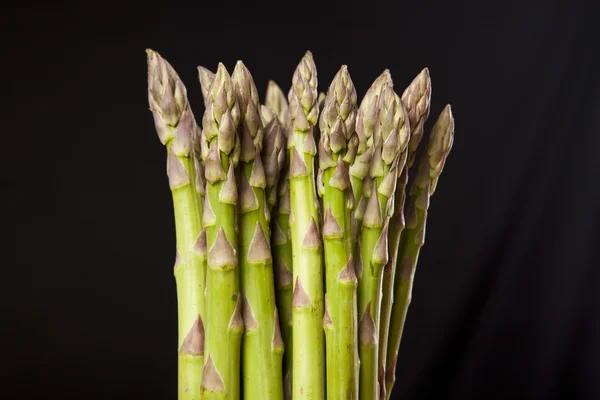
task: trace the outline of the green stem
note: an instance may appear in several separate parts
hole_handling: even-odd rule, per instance
[[[360,399],[378,399],[379,394],[378,375],[378,345],[383,267],[387,261],[387,244],[385,244],[385,255],[381,252],[383,244],[381,239],[387,243],[388,227],[387,207],[388,197],[377,192],[377,187],[380,187],[383,180],[380,176],[373,181],[373,188],[370,201],[372,201],[372,196],[377,196],[380,213],[380,224],[363,223],[360,240],[361,250],[361,257],[363,266],[362,275],[359,279],[358,296],[358,309],[361,316],[360,327],[359,353],[361,362],[360,369]],[[384,176],[389,173],[389,167],[385,166]],[[367,206],[368,213],[374,209]]]
[[[170,155],[168,157],[176,157],[178,161],[185,170],[190,181],[186,184],[172,189],[177,245],[177,260],[174,271],[177,286],[178,320],[178,346],[179,350],[178,363],[178,399],[199,399],[204,356],[203,352],[204,338],[203,322],[204,318],[204,300],[205,248],[199,244],[200,238],[202,213],[195,188],[195,170],[193,162],[190,157]],[[166,147],[170,151],[170,144]]]
[[[293,382],[292,391],[294,399],[321,399],[325,398],[324,343],[324,335],[322,326],[323,310],[323,266],[322,247],[320,242],[318,205],[315,198],[314,169],[314,154],[306,153],[303,145],[307,133],[294,131],[295,143],[290,152],[290,196],[292,213],[290,220],[293,262],[294,296],[292,308],[293,320]],[[302,166],[298,170],[295,166]]]
[[[326,214],[324,224],[324,251],[326,270],[327,313],[324,319],[324,326],[326,338],[327,390],[327,398],[331,400],[336,399],[344,400],[353,399],[358,399],[358,376],[359,371],[357,335],[357,296],[356,291],[357,283],[352,259],[351,214],[352,210],[348,206],[348,190],[340,190],[328,184],[333,176],[335,168],[327,168],[323,174],[324,187],[323,200],[323,209]]]
[[[211,208],[213,219],[204,218],[209,254],[206,284],[206,318],[207,322],[206,337],[205,362],[202,399],[221,399],[236,400],[240,398],[240,348],[243,325],[241,314],[241,299],[239,295],[239,272],[236,255],[238,247],[237,216],[235,201],[221,202],[220,194],[225,185],[235,181],[233,170],[233,163],[229,164],[229,158],[225,153],[220,152],[223,170],[229,170],[226,181],[207,182],[207,200],[204,212],[208,213],[207,207]],[[217,146],[215,142],[210,146]]]
[[[379,378],[380,390],[385,389],[385,393],[381,393],[381,397],[389,397],[385,381],[390,319],[391,319],[392,307],[395,301],[393,291],[397,266],[398,252],[402,233],[405,225],[404,218],[405,190],[407,182],[407,168],[406,166],[398,180],[394,200],[394,215],[391,219],[389,228],[388,241],[390,259],[384,268],[383,272],[382,287],[381,318],[379,334]]]
[[[392,309],[388,341],[389,344],[386,357],[386,371],[385,382],[387,399],[390,399],[391,391],[395,381],[395,370],[397,359],[399,349],[408,308],[410,304],[415,271],[421,246],[422,246],[420,229],[424,229],[426,211],[421,210],[417,210],[417,225],[414,227],[409,227],[405,228],[402,234],[397,258],[399,262],[393,288],[394,303]]]
[[[290,209],[289,186],[286,181],[280,183],[278,203],[274,210],[272,241],[272,246],[274,259],[276,278],[276,287],[277,291],[276,296],[282,338],[285,345],[285,350],[283,358],[284,399],[291,400],[292,376],[292,303],[292,288],[293,284],[292,271],[293,267],[289,220]],[[287,179],[287,173],[282,174],[282,179]]]
[[[239,185],[241,199],[248,199],[240,202],[240,269],[242,290],[245,297],[244,306],[245,332],[243,338],[243,377],[244,399],[283,400],[282,364],[283,346],[275,304],[275,294],[271,252],[269,242],[270,231],[264,189],[259,186],[251,186],[253,170],[262,172],[262,168],[255,168],[260,161],[259,157],[252,163],[241,163],[240,180],[246,180]]]

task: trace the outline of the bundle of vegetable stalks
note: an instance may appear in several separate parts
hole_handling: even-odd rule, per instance
[[[249,69],[239,60],[230,74],[222,63],[214,71],[198,66],[199,79],[204,101],[204,112],[199,125],[187,98],[187,89],[171,65],[156,52],[148,49],[148,97],[158,136],[167,151],[167,175],[172,194],[176,236],[175,274],[178,305],[178,399],[293,399],[389,399],[394,382],[397,356],[409,304],[419,252],[424,243],[426,219],[431,198],[453,143],[454,121],[449,104],[444,108],[432,128],[418,164],[415,159],[429,113],[431,86],[428,69],[423,69],[401,94],[396,92],[388,69],[377,77],[360,102],[347,67],[343,64],[324,93],[319,93],[316,67],[311,53],[307,51],[294,72],[287,95],[271,80],[262,101]]]

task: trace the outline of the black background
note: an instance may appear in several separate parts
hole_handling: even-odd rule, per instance
[[[176,309],[172,207],[165,171],[165,152],[155,133],[147,104],[145,47],[152,47],[173,64],[185,83],[198,121],[203,110],[195,65],[201,64],[214,70],[219,60],[231,71],[237,59],[245,61],[262,93],[272,78],[287,91],[295,66],[307,49],[312,50],[319,72],[320,90],[324,90],[341,64],[347,64],[360,97],[383,68],[389,68],[399,93],[425,65],[430,69],[433,87],[430,126],[446,103],[451,103],[456,121],[456,141],[431,204],[426,243],[419,262],[413,297],[398,363],[395,399],[600,399],[600,268],[599,113],[598,15],[591,1],[502,2],[430,1],[395,2],[392,6],[373,1],[356,4],[294,1],[268,4],[199,1],[187,6],[175,3],[52,2],[3,6],[2,17],[2,151],[3,257],[1,301],[2,360],[5,398],[174,399],[176,391]]]

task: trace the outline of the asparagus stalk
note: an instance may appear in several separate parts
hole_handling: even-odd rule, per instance
[[[393,91],[390,82],[383,84],[379,97],[379,124],[373,132],[372,141],[373,154],[369,174],[371,181],[371,191],[365,210],[360,237],[360,252],[362,273],[359,278],[358,309],[361,316],[359,325],[360,379],[360,399],[377,399],[379,394],[378,375],[378,341],[381,291],[383,266],[388,262],[388,240],[389,218],[393,212],[394,193],[399,169],[403,167],[400,163],[400,155],[406,148],[409,138],[408,117],[399,97]]]
[[[188,102],[186,89],[172,66],[155,51],[147,49],[148,69],[148,99],[159,138],[168,150],[167,172],[173,199],[176,232],[177,252],[174,271],[177,287],[178,309],[178,345],[179,349],[178,364],[178,399],[198,399],[204,352],[204,299],[203,295],[206,246],[201,230],[201,220],[202,212],[198,200],[195,164],[198,165],[194,155],[193,143],[197,125]]]
[[[352,231],[352,236],[355,243],[358,241],[363,218],[367,203],[367,199],[370,194],[370,184],[368,184],[366,196],[364,192],[365,181],[370,182],[369,170],[371,162],[373,150],[372,146],[372,139],[375,129],[378,129],[379,97],[382,87],[392,82],[389,70],[386,69],[372,84],[366,93],[362,101],[358,110],[356,124],[356,131],[359,142],[355,159],[350,168],[351,183],[356,205],[355,212],[354,225]]]
[[[289,224],[290,206],[289,175],[289,166],[285,150],[282,156],[283,165],[281,169],[279,181],[277,185],[277,203],[273,210],[272,228],[272,238],[277,296],[277,305],[280,315],[280,323],[283,341],[286,349],[283,358],[284,396],[285,400],[292,400],[292,362],[293,358],[292,345],[292,293],[293,279],[292,275],[293,265],[292,258],[291,235]],[[266,94],[266,108],[275,113],[283,134],[286,141],[293,132],[288,103],[283,92],[275,82],[269,81]],[[265,118],[270,118],[265,114]]]
[[[405,90],[402,96],[402,102],[407,110],[411,131],[407,151],[399,157],[407,157],[405,165],[398,178],[394,200],[394,214],[390,221],[388,246],[390,256],[388,262],[384,267],[382,289],[381,322],[379,336],[379,372],[380,398],[384,400],[387,396],[386,392],[385,377],[386,356],[388,344],[389,325],[393,301],[393,285],[395,277],[398,250],[400,239],[405,223],[404,218],[405,188],[408,182],[408,170],[414,162],[416,149],[423,135],[423,126],[429,115],[430,106],[431,84],[428,68],[424,68]]]
[[[282,372],[281,366],[284,348],[281,336],[276,306],[270,240],[270,218],[269,207],[265,193],[267,182],[262,160],[261,151],[263,145],[264,131],[259,111],[258,93],[250,73],[242,62],[238,61],[232,76],[243,120],[240,125],[241,149],[238,174],[239,186],[240,265],[241,285],[243,296],[243,313],[245,328],[242,345],[243,375],[243,388],[244,398],[251,399],[279,400],[283,399]]]
[[[214,80],[207,94],[206,108],[203,119],[202,141],[207,184],[204,211],[202,222],[205,229],[208,249],[208,264],[206,280],[206,355],[201,386],[202,399],[240,399],[239,375],[240,371],[240,343],[244,326],[242,318],[242,301],[239,291],[237,212],[236,207],[238,196],[235,173],[235,167],[238,162],[241,148],[237,130],[240,120],[240,109],[237,102],[232,81],[223,64],[219,64]]]
[[[290,153],[290,169],[289,173],[291,210],[290,221],[293,262],[294,291],[292,304],[293,326],[293,382],[292,391],[294,399],[323,399],[325,395],[324,346],[324,335],[322,326],[323,310],[323,261],[321,240],[319,230],[319,217],[314,178],[314,157],[317,151],[312,129],[318,119],[317,98],[317,73],[311,52],[307,52],[295,70],[289,100],[293,131],[288,140],[288,146]]]
[[[357,316],[357,280],[354,268],[351,229],[352,210],[354,206],[354,198],[351,188],[348,166],[353,163],[358,147],[358,138],[355,132],[357,94],[345,64],[336,75],[328,90],[319,122],[321,137],[319,143],[319,172],[320,178],[319,191],[322,197],[324,214],[323,235],[326,276],[326,290],[324,320],[324,327],[326,338],[326,357],[327,399],[358,400],[358,378],[359,374]]]
[[[389,347],[387,352],[386,369],[386,388],[387,396],[389,400],[395,379],[395,368],[403,329],[407,311],[410,303],[415,270],[420,250],[424,243],[426,222],[430,199],[434,192],[439,178],[453,143],[454,133],[454,120],[450,105],[447,105],[440,115],[431,131],[427,148],[420,161],[417,173],[409,193],[409,203],[406,216],[406,226],[401,236],[398,257],[399,262],[398,271],[394,284],[394,300],[389,331]]]

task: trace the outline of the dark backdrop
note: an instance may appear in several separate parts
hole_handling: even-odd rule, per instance
[[[599,113],[598,15],[592,1],[499,2],[431,1],[395,2],[394,7],[373,1],[356,4],[294,1],[267,5],[244,2],[196,2],[192,8],[174,3],[51,2],[2,6],[2,150],[3,258],[1,319],[4,398],[175,399],[176,384],[176,297],[172,266],[174,259],[174,229],[163,147],[158,141],[147,104],[145,47],[156,49],[173,64],[187,85],[193,110],[200,116],[202,101],[195,68],[198,63],[215,70],[218,60],[232,70],[237,58],[246,62],[263,94],[269,78],[288,90],[294,67],[307,49],[312,50],[319,70],[320,88],[324,90],[341,64],[347,64],[360,96],[384,67],[390,70],[400,93],[423,66],[430,67],[433,89],[430,123],[449,102],[456,118],[456,141],[431,205],[426,241],[417,272],[414,293],[398,363],[396,399],[600,399],[600,268]]]

